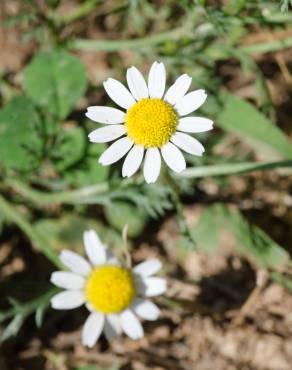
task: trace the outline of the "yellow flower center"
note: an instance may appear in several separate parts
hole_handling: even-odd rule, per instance
[[[117,313],[123,310],[130,305],[135,295],[135,287],[132,274],[126,269],[115,265],[104,265],[94,269],[89,276],[85,289],[85,293],[88,303],[96,310],[103,313]]]
[[[168,142],[173,134],[176,130],[177,122],[177,114],[170,104],[160,99],[154,98],[144,98],[135,104],[127,111],[125,123],[128,132],[128,136],[137,144],[142,145],[147,148],[154,147],[161,147]]]

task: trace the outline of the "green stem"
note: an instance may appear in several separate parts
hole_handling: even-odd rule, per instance
[[[0,322],[2,322],[19,314],[20,314],[25,317],[29,315],[33,312],[37,310],[40,306],[44,306],[44,303],[49,302],[49,300],[60,290],[57,288],[51,288],[45,293],[33,300],[15,306],[5,311],[0,313]]]
[[[40,234],[35,229],[21,214],[16,208],[7,201],[0,195],[0,209],[5,218],[13,222],[29,237],[32,242],[36,244],[40,250],[53,264],[59,268],[62,268],[62,265],[59,259],[58,255],[51,247],[45,238]]]
[[[95,8],[98,3],[102,1],[98,0],[86,0],[88,1],[83,1],[83,2],[80,6],[75,9],[70,13],[69,14],[62,17],[57,17],[53,20],[57,23],[56,24],[64,26],[74,22],[86,16],[92,12]]]
[[[292,167],[292,160],[287,160],[285,161],[268,162],[260,163],[249,162],[237,163],[221,164],[205,166],[201,166],[189,168],[182,172],[179,176],[190,178],[199,178],[213,176],[220,176],[238,174],[244,173],[261,170],[268,170],[280,168],[287,168]]]
[[[19,194],[28,200],[41,207],[45,205],[66,203],[67,204],[78,204],[85,203],[92,199],[95,203],[99,202],[102,204],[104,194],[110,190],[109,183],[105,182],[89,186],[74,190],[61,191],[61,192],[52,193],[36,190],[31,188],[27,185],[17,180],[9,178],[5,180],[5,184]],[[220,176],[237,174],[260,170],[268,170],[280,168],[292,167],[292,160],[258,163],[250,162],[222,164],[189,168],[179,175],[183,177],[194,178],[200,178],[212,176]],[[100,199],[96,199],[99,195]]]
[[[29,187],[25,184],[13,179],[8,179],[4,182],[9,186],[15,191],[33,202],[40,205],[56,204],[65,203],[69,204],[82,203],[82,199],[94,196],[99,195],[109,190],[109,186],[106,182],[73,190],[64,191],[56,193],[52,193],[40,191],[33,189]]]
[[[177,40],[184,36],[187,32],[189,25],[187,25],[169,31],[161,32],[161,33],[139,38],[124,40],[93,40],[77,39],[73,41],[69,44],[69,48],[75,50],[98,51],[107,51],[109,52],[116,51],[133,49],[137,51],[142,50],[146,47],[158,44],[170,40]]]
[[[184,214],[183,206],[180,199],[180,193],[178,185],[176,183],[171,176],[166,168],[164,168],[164,179],[166,183],[167,183],[171,190],[172,199],[175,205],[177,212],[178,221],[181,232],[189,241],[195,245],[197,244],[186,222],[186,220]]]
[[[271,53],[280,50],[292,47],[292,36],[283,39],[275,40],[274,40],[262,43],[258,43],[249,45],[240,46],[239,49],[241,51],[251,55],[258,54]]]
[[[123,40],[98,40],[76,39],[69,44],[69,48],[74,50],[97,51],[106,51],[110,52],[128,49],[139,51],[143,50],[144,47],[156,45],[169,40],[177,40],[184,36],[190,36],[189,31],[190,27],[188,21],[185,26],[156,34],[139,38]],[[248,45],[239,46],[237,49],[250,55],[268,53],[292,47],[292,36],[282,39]]]

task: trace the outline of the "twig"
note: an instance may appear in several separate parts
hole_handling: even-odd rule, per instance
[[[252,309],[261,292],[266,285],[268,281],[269,276],[267,271],[262,269],[257,271],[256,284],[255,288],[253,290],[243,305],[238,313],[233,320],[233,325],[238,326],[242,325],[245,319],[245,318]]]

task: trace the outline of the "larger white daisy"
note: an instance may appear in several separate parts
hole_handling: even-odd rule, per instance
[[[161,155],[169,167],[174,171],[179,173],[186,168],[186,162],[181,150],[194,155],[201,156],[205,149],[199,141],[186,133],[195,133],[204,132],[212,129],[214,123],[209,119],[196,116],[186,116],[198,109],[206,101],[207,95],[203,89],[187,92],[191,84],[191,77],[186,74],[181,75],[165,93],[166,73],[163,63],[154,62],[150,70],[147,85],[140,71],[134,67],[127,69],[127,81],[129,90],[117,80],[110,78],[104,82],[104,88],[111,99],[124,110],[102,106],[94,106],[88,107],[86,115],[89,119],[107,125],[95,130],[89,134],[90,141],[97,143],[109,142],[118,139],[108,148],[104,152],[98,160],[103,165],[109,165],[119,160],[127,154],[123,164],[122,177],[130,177],[139,169],[145,153],[144,166],[144,176],[147,183],[152,183],[156,181],[159,175],[161,166]]]
[[[132,339],[142,338],[144,334],[142,326],[136,315],[147,320],[156,320],[160,313],[159,307],[144,297],[152,297],[164,293],[166,289],[166,279],[152,276],[161,269],[161,262],[156,259],[148,260],[139,264],[131,270],[123,267],[106,246],[102,243],[94,230],[84,232],[84,245],[89,261],[74,252],[67,250],[61,251],[60,258],[63,263],[70,271],[61,271],[53,272],[51,276],[51,283],[66,290],[57,294],[50,300],[53,308],[62,310],[73,309],[85,304],[90,312],[82,331],[82,343],[89,347],[93,347],[101,334],[103,330],[108,340],[118,335],[123,331]]]

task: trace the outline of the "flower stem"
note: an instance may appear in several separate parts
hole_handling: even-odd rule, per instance
[[[69,44],[69,48],[74,50],[97,51],[106,51],[110,52],[124,50],[136,50],[140,48],[144,48],[148,46],[152,46],[171,40],[175,41],[179,39],[186,34],[189,27],[189,24],[171,30],[152,35],[139,38],[130,39],[124,40],[96,40],[78,39],[74,40]]]
[[[190,167],[182,172],[180,175],[181,177],[192,178],[200,178],[214,176],[223,176],[248,173],[255,171],[259,171],[276,169],[292,167],[292,160],[284,160],[286,161],[264,162],[251,162],[229,163],[221,163],[213,165],[203,166]]]
[[[197,244],[190,230],[188,225],[187,225],[183,209],[183,206],[180,199],[180,193],[179,188],[177,184],[171,176],[166,168],[164,168],[164,178],[166,183],[167,183],[171,190],[171,195],[177,212],[178,222],[182,235],[188,239],[195,247]]]
[[[82,203],[85,199],[96,196],[109,190],[109,184],[105,182],[89,186],[74,190],[70,190],[59,192],[53,193],[45,192],[33,189],[26,185],[26,184],[14,179],[8,179],[4,182],[15,191],[21,195],[25,198],[40,206],[44,205],[65,203],[70,204]]]

